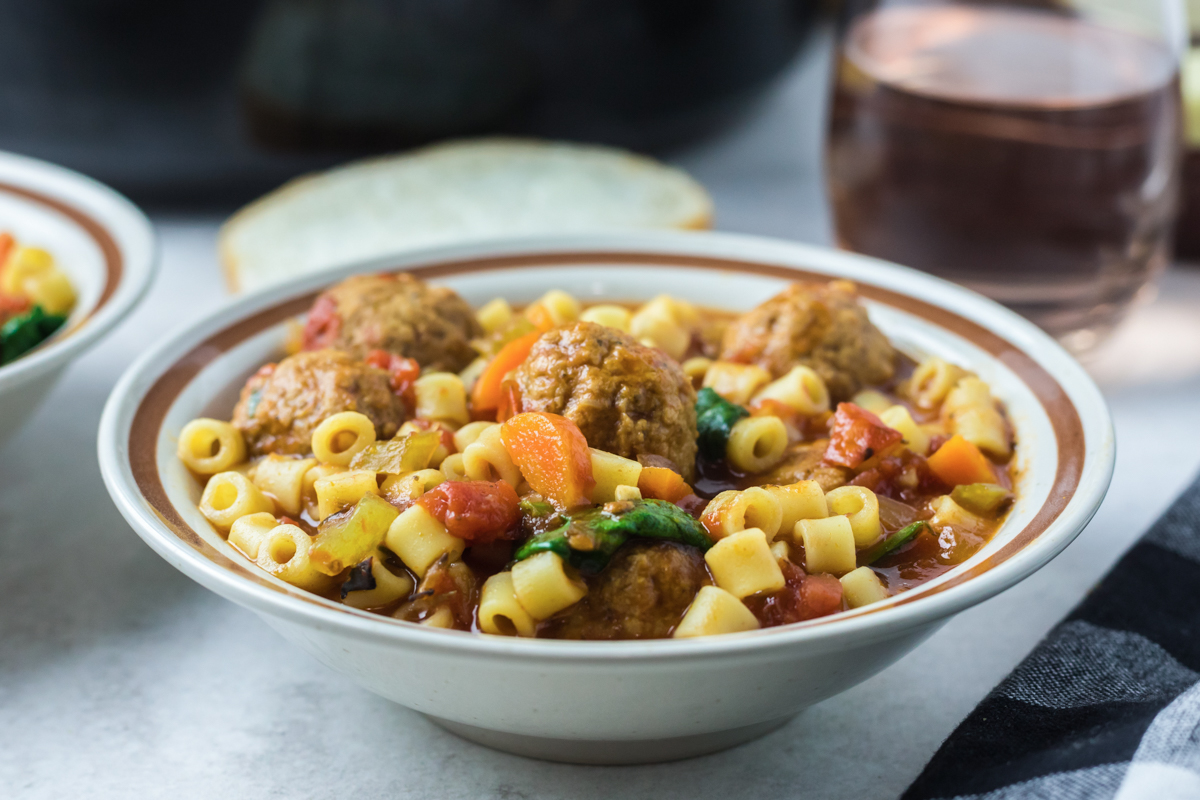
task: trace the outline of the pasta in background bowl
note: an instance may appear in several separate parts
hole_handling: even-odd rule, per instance
[[[216,313],[145,355],[122,379],[105,410],[99,444],[103,474],[118,506],[140,535],[169,561],[205,586],[254,610],[283,635],[366,687],[481,743],[537,757],[597,763],[663,760],[712,751],[765,733],[799,710],[867,678],[916,645],[950,615],[1011,585],[1051,559],[1082,529],[1099,504],[1111,476],[1113,448],[1110,420],[1097,390],[1077,364],[1035,328],[990,302],[948,284],[884,263],[828,250],[731,236],[634,235],[555,238],[448,248],[358,266],[289,287],[286,296],[258,294]],[[636,641],[550,641],[437,629],[434,607],[401,620],[337,603],[328,571],[346,578],[343,564],[288,581],[271,574],[271,558],[284,565],[311,541],[301,526],[280,526],[266,504],[236,522],[200,512],[202,484],[176,454],[189,421],[227,415],[242,393],[242,430],[258,383],[239,393],[247,378],[287,349],[293,319],[342,276],[400,269],[455,291],[486,316],[488,303],[501,296],[514,306],[544,302],[551,285],[613,319],[620,302],[644,302],[665,294],[695,306],[747,311],[797,280],[851,279],[857,283],[873,323],[914,363],[959,365],[973,372],[1003,404],[1018,445],[1013,466],[1015,498],[994,535],[961,563],[903,591],[804,622],[692,638]],[[710,564],[712,578],[692,604],[752,593],[744,572],[727,568],[733,555],[767,547],[734,529]],[[380,486],[375,477],[355,490],[353,471],[313,476],[325,486],[328,507],[316,515],[334,514]],[[719,371],[707,380],[727,398],[763,392]],[[280,550],[249,563],[246,550],[261,534],[255,523],[270,531]],[[396,539],[404,565],[419,579],[433,561]],[[285,444],[299,455],[339,449],[314,434]],[[229,463],[229,485],[263,485],[264,477]],[[526,594],[524,606],[534,621],[562,609]],[[869,499],[857,496],[830,500],[852,514]],[[814,572],[849,573],[848,567],[810,565]],[[775,393],[794,398],[796,387],[783,385]],[[813,543],[829,533],[812,524]]]
[[[153,230],[145,216],[123,196],[83,175],[31,158],[0,152],[0,287],[0,443],[17,431],[57,380],[71,360],[93,344],[132,310],[150,284],[157,263]]]

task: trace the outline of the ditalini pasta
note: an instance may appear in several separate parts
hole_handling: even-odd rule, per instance
[[[63,328],[76,304],[76,292],[66,272],[60,269],[51,253],[40,247],[20,245],[9,232],[0,233],[0,367],[28,353]]]
[[[973,558],[1003,523],[1014,496],[1010,468],[1017,443],[1002,401],[970,367],[935,358],[914,361],[890,346],[846,282],[796,285],[741,316],[704,309],[665,294],[639,306],[586,303],[555,288],[523,307],[498,297],[473,310],[454,294],[402,275],[353,277],[322,294],[306,319],[298,351],[258,371],[247,383],[230,419],[196,418],[178,431],[177,458],[198,479],[198,510],[238,556],[273,580],[358,610],[426,627],[522,638],[694,638],[796,623],[879,604]],[[62,287],[44,275],[36,254],[25,254],[0,282],[19,283],[51,304]],[[811,322],[836,317],[836,326]]]

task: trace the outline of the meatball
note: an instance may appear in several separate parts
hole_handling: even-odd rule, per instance
[[[318,297],[309,316],[304,335],[305,349],[336,348],[363,359],[370,350],[379,349],[416,360],[421,366],[440,371],[459,372],[478,356],[470,340],[483,334],[471,307],[451,289],[429,285],[405,273],[394,275],[368,275],[352,277],[327,290]]]
[[[896,353],[887,339],[870,321],[865,309],[859,304],[856,287],[849,281],[835,281],[827,283],[795,284],[741,317],[727,328],[723,339],[721,356],[723,360],[760,365],[778,378],[797,365],[809,366],[823,378],[835,403],[846,400],[866,385],[884,383],[894,376]]]
[[[594,581],[584,599],[549,622],[543,635],[566,639],[627,639],[666,638],[682,618],[698,590],[709,582],[703,556],[696,549],[671,542],[634,541],[621,548],[608,566]]]
[[[523,411],[544,411],[563,415],[578,425],[590,446],[635,460],[640,455],[661,455],[678,465],[688,481],[693,474],[696,449],[695,389],[678,364],[661,351],[643,345],[617,329],[586,322],[581,322],[546,333],[535,343],[528,358],[515,372]]]
[[[388,373],[339,351],[326,349],[296,354],[261,369],[247,381],[233,415],[233,424],[242,432],[250,454],[305,454],[311,451],[311,434],[325,418],[341,411],[356,411],[369,417],[375,425],[377,437],[384,439],[393,437],[406,417],[406,409],[402,400],[393,393]]]
[[[827,439],[809,443],[797,443],[790,446],[780,463],[767,475],[762,478],[764,485],[788,485],[806,480],[816,480],[826,492],[846,484],[853,476],[853,471],[843,467],[823,462],[823,458],[829,443]]]

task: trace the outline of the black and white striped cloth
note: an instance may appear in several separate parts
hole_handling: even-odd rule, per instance
[[[1079,606],[971,714],[947,740],[905,794],[902,800],[1043,800],[1200,800],[1200,483],[1199,479]]]

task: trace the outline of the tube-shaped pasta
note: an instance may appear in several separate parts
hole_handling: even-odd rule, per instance
[[[432,614],[421,620],[418,624],[428,627],[436,628],[451,629],[455,627],[454,615],[447,606],[441,606],[435,610]]]
[[[774,466],[781,460],[788,445],[788,434],[786,426],[779,417],[769,415],[745,417],[738,420],[731,429],[726,448],[726,458],[736,470],[751,474],[762,473]]]
[[[770,382],[771,376],[765,369],[756,365],[742,364],[723,361],[714,361],[704,375],[703,386],[711,388],[729,402],[740,405],[746,405],[752,397]]]
[[[592,503],[605,503],[616,499],[616,488],[621,485],[637,486],[642,469],[640,462],[590,447],[593,476],[595,483],[587,495]]]
[[[627,333],[631,331],[632,312],[620,306],[600,304],[590,307],[583,312],[580,317],[582,321],[595,323],[620,330]]]
[[[975,377],[965,377],[946,395],[941,412],[951,433],[958,434],[990,455],[1006,458],[1011,454],[1011,447],[1005,423],[985,382]]]
[[[246,447],[241,433],[230,423],[208,418],[197,418],[186,424],[178,436],[177,455],[190,470],[201,475],[211,475],[229,470],[246,459]]]
[[[296,525],[279,525],[266,536],[259,548],[256,564],[270,574],[290,584],[312,592],[321,593],[329,591],[336,584],[337,578],[320,573],[309,557],[310,537]]]
[[[469,421],[465,387],[458,375],[446,372],[437,372],[424,375],[415,381],[414,386],[416,401],[415,415],[420,419],[436,421],[457,427]]]
[[[379,488],[381,495],[394,505],[405,508],[430,489],[446,480],[446,476],[441,470],[433,469],[425,469],[402,475],[390,475],[384,479]]]
[[[916,368],[907,384],[907,395],[919,408],[932,409],[937,407],[960,379],[967,373],[959,367],[940,358],[932,357],[920,363]]]
[[[946,528],[965,533],[978,533],[988,527],[988,521],[982,517],[964,508],[957,503],[949,495],[943,495],[930,502],[930,508],[934,511],[934,515],[929,521],[930,526],[940,532]]]
[[[802,520],[797,523],[797,531],[805,549],[805,569],[810,573],[828,573],[839,576],[856,569],[856,553],[854,535],[848,518],[844,516],[835,516],[824,519]]]
[[[519,603],[535,620],[545,619],[577,602],[585,596],[587,588],[583,581],[573,574],[568,573],[567,566],[556,553],[545,551],[516,563],[511,571],[514,592]]]
[[[770,544],[770,550],[773,556],[778,560],[790,560],[790,549],[788,544],[784,539],[780,539]]]
[[[386,545],[402,562],[420,578],[424,577],[428,569],[445,554],[451,562],[460,558],[466,546],[464,540],[450,535],[442,523],[420,505],[412,505],[395,519],[389,528],[385,538]]]
[[[536,622],[517,599],[511,572],[502,572],[491,576],[483,585],[480,595],[478,614],[480,629],[485,633],[496,635],[531,637],[536,636]]]
[[[782,519],[782,510],[779,500],[771,493],[760,487],[751,487],[742,491],[728,490],[719,494],[710,501],[701,518],[701,522],[713,539],[720,539],[748,528],[757,528],[763,531],[768,541],[772,541],[779,531]]]
[[[739,599],[730,593],[716,586],[702,586],[681,621],[672,634],[673,638],[686,638],[738,632],[757,629],[759,625],[757,618]]]
[[[824,491],[817,481],[807,480],[784,486],[768,486],[762,487],[779,501],[781,511],[780,536],[791,537],[797,522],[802,519],[816,519],[828,517],[829,513]]]
[[[365,494],[380,494],[376,472],[368,470],[354,470],[334,474],[315,480],[314,489],[317,499],[318,519],[322,520],[361,500]]]
[[[752,528],[732,534],[720,540],[707,551],[704,557],[717,586],[729,592],[739,599],[760,592],[775,592],[785,587],[785,581],[776,556],[772,553],[765,534],[760,529]]]
[[[681,365],[683,372],[694,384],[698,381],[703,381],[705,375],[714,362],[713,359],[701,356],[697,356],[685,360]]]
[[[614,500],[619,501],[628,501],[643,500],[641,490],[636,486],[624,485],[620,485],[616,487],[614,494]]]
[[[305,476],[319,462],[311,458],[297,458],[272,454],[257,462],[248,475],[253,483],[266,493],[273,497],[285,514],[298,515],[301,511]]]
[[[370,609],[385,606],[409,595],[414,587],[414,580],[405,572],[395,573],[385,565],[386,556],[379,551],[371,558],[371,575],[375,582],[374,589],[347,592],[342,602],[357,609]]]
[[[12,296],[26,296],[26,285],[33,279],[54,269],[54,258],[44,249],[32,247],[18,247],[9,257],[0,271],[0,294]]]
[[[41,306],[48,314],[67,314],[75,305],[76,295],[69,279],[64,273],[55,268],[47,270],[31,276],[25,281],[25,294],[31,303]]]
[[[852,403],[874,414],[878,414],[893,404],[892,400],[882,393],[876,390],[864,390],[855,394],[851,399]]]
[[[477,320],[486,333],[490,334],[497,331],[509,323],[513,316],[513,310],[506,299],[497,297],[482,306],[476,313]]]
[[[228,531],[237,519],[250,514],[274,511],[274,504],[246,476],[234,471],[226,471],[213,476],[207,482],[199,504],[199,510],[215,527],[222,531]]]
[[[878,575],[868,567],[864,566],[853,570],[839,578],[843,588],[843,596],[851,609],[857,608],[886,599],[889,596]]]
[[[654,299],[637,310],[632,316],[630,322],[630,333],[640,341],[661,349],[676,360],[681,359],[691,342],[691,333],[681,316],[680,308],[673,299],[664,295]]]
[[[489,428],[497,426],[497,423],[485,421],[477,421],[467,423],[458,429],[453,435],[454,444],[456,449],[459,453],[463,452],[467,447],[477,441],[482,432]]]
[[[450,455],[445,458],[439,468],[446,480],[453,481],[459,481],[466,480],[465,461],[463,453],[456,453]]]
[[[266,512],[259,512],[240,517],[233,522],[227,541],[244,555],[251,560],[256,560],[261,543],[267,536],[279,523],[273,514]]]
[[[522,482],[521,473],[512,460],[501,439],[501,427],[496,425],[481,431],[477,439],[462,452],[462,468],[467,479],[491,481],[503,480],[515,488]]]
[[[556,326],[566,325],[579,319],[582,309],[581,305],[578,300],[568,293],[557,289],[553,289],[546,292],[535,304],[545,309]]]
[[[925,455],[928,449],[930,437],[913,419],[908,409],[900,405],[893,405],[883,411],[879,414],[880,420],[889,427],[900,432],[904,437],[904,444],[909,450],[918,455]]]
[[[376,438],[374,423],[365,415],[357,412],[347,411],[333,414],[321,422],[313,432],[311,443],[313,454],[322,462],[344,467],[349,465],[354,456],[374,442]]]
[[[830,410],[830,397],[824,380],[811,368],[804,366],[796,366],[783,376],[765,386],[753,397],[754,401],[769,399],[781,402],[803,415],[810,416]]]
[[[846,516],[853,532],[855,547],[860,548],[867,547],[879,539],[883,532],[879,514],[879,501],[874,492],[864,487],[852,485],[846,485],[832,490],[825,496],[830,512],[834,515]]]
[[[343,473],[348,471],[345,467],[329,464],[317,464],[306,472],[303,479],[301,501],[305,511],[314,517],[318,516],[317,496],[315,490],[315,484],[317,480],[334,474]]]

